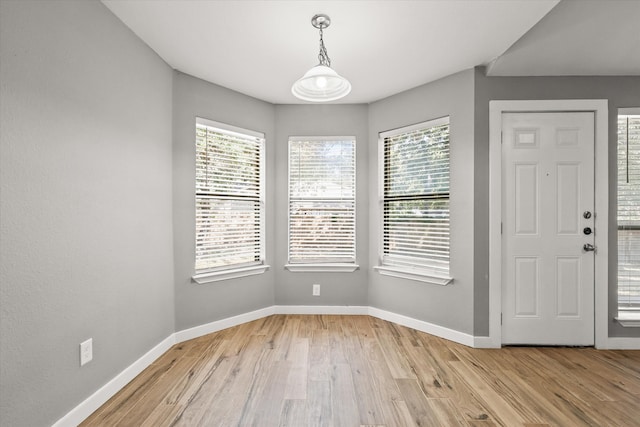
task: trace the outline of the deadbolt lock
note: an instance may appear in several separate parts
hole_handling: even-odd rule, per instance
[[[590,227],[586,227],[583,229],[583,233],[586,235],[590,235],[592,233],[592,229]]]

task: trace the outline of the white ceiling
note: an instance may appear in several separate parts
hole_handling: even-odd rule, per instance
[[[172,67],[183,72],[257,98],[276,104],[301,103],[290,92],[292,83],[318,62],[318,31],[310,25],[310,18],[318,12],[331,16],[332,24],[325,32],[324,39],[334,69],[351,81],[354,90],[340,103],[368,103],[477,65],[489,64],[505,52],[551,10],[560,0],[414,0],[344,1],[184,0],[103,0],[104,4]]]

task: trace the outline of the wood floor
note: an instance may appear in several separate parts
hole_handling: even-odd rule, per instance
[[[640,351],[599,351],[589,348],[505,348],[497,350],[473,349],[369,316],[311,316],[275,315],[179,344],[173,347],[85,421],[81,426],[329,426],[340,427],[363,426],[580,426],[640,426]]]

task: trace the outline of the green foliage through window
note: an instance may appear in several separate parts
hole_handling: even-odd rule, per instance
[[[264,138],[240,133],[202,123],[204,119],[199,119],[196,126],[196,252],[195,269],[200,272],[228,267],[236,267],[261,263],[263,259],[263,239],[262,235],[264,210],[262,172]]]
[[[640,115],[618,115],[618,151],[617,162],[618,176],[617,199],[618,249],[618,299],[619,311],[640,311]]]
[[[389,265],[425,268],[443,275],[449,275],[449,245],[450,241],[449,208],[449,122],[447,118],[425,123],[421,125],[382,134],[383,166],[383,234],[382,265]]]
[[[355,262],[355,139],[349,138],[317,137],[319,138],[291,138],[289,142],[289,263],[312,263]]]

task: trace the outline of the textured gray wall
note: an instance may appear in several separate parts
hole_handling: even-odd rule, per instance
[[[640,77],[484,77],[484,69],[468,70],[368,105],[272,105],[172,70],[98,1],[4,1],[0,1],[0,278],[0,423],[9,426],[45,426],[55,422],[171,333],[272,305],[369,305],[477,336],[489,334],[488,234],[489,99],[609,99],[610,175],[610,216],[615,219],[615,121],[617,108],[640,106]],[[452,285],[444,287],[382,276],[370,269],[378,263],[378,132],[447,115],[451,116]],[[202,285],[192,283],[194,251],[194,129],[196,116],[264,132],[267,137],[267,260],[272,269],[261,275]],[[357,255],[361,269],[354,273],[292,273],[285,270],[287,235],[287,137],[291,135],[355,135],[357,139]],[[616,306],[615,268],[616,264],[615,223],[610,223],[610,317]],[[80,369],[78,344],[91,336],[94,340],[94,361]],[[640,336],[640,330],[620,327],[611,320],[610,336]],[[311,297],[311,283],[322,283],[322,297]]]
[[[274,184],[275,155],[274,106],[270,104],[204,81],[179,72],[174,72],[173,113],[173,211],[176,331],[274,305],[274,268],[278,268],[274,261],[274,220],[275,216],[274,203],[278,189]],[[195,124],[196,116],[255,131],[263,132],[266,136],[266,246],[267,263],[272,267],[263,274],[199,285],[190,281],[194,271],[195,249]]]
[[[445,116],[450,116],[450,181],[450,210],[451,214],[450,269],[454,282],[447,286],[443,286],[384,276],[372,271],[369,277],[369,305],[469,334],[473,334],[474,260],[474,107],[473,97],[474,70],[468,70],[370,104],[369,113],[369,145],[370,243],[370,262],[372,266],[378,265],[378,242],[380,238],[380,222],[378,200],[378,136],[380,132]]]
[[[1,319],[0,425],[14,427],[51,425],[174,331],[173,274],[171,219],[171,69],[98,1],[1,1],[0,6],[0,42],[1,198],[0,275]],[[79,343],[93,337],[94,360],[81,368],[79,364]]]
[[[609,248],[609,337],[640,337],[640,328],[622,328],[613,318],[617,312],[617,248],[616,209],[617,179],[616,164],[617,136],[616,125],[618,108],[640,106],[640,76],[590,77],[485,77],[484,68],[478,67],[475,71],[475,109],[476,113],[475,130],[476,155],[475,160],[475,184],[476,202],[475,206],[476,278],[474,321],[476,335],[488,335],[489,313],[489,283],[484,278],[489,266],[488,252],[489,248],[488,230],[489,216],[489,100],[590,99],[607,99],[609,108]]]
[[[368,251],[370,243],[368,232],[368,157],[369,147],[367,123],[367,105],[276,105],[276,138],[273,142],[276,147],[276,155],[274,167],[276,174],[276,197],[274,201],[276,206],[275,267],[276,271],[275,302],[280,305],[367,305]],[[356,256],[360,269],[350,273],[309,273],[291,272],[284,269],[287,259],[288,231],[288,136],[356,136]],[[321,295],[314,297],[311,292],[313,283],[321,284]]]

